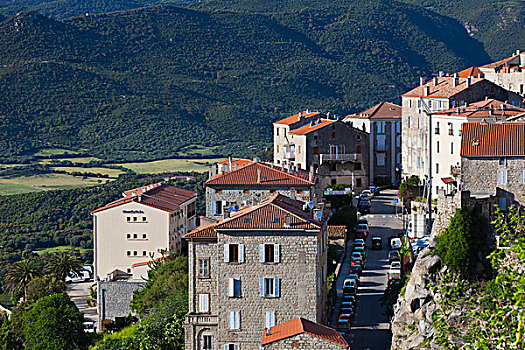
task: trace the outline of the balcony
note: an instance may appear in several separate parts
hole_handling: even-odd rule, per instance
[[[295,153],[293,152],[285,152],[285,159],[294,160],[295,158]]]
[[[360,156],[356,153],[353,153],[349,154],[320,154],[320,164],[326,163],[329,162],[354,162],[358,160],[358,156]]]
[[[218,325],[218,316],[214,315],[191,314],[190,314],[186,314],[186,322],[190,324],[197,325]]]

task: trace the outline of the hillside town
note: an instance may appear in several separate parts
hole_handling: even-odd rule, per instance
[[[439,72],[434,76],[423,78],[401,97],[401,104],[382,102],[361,112],[340,116],[312,109],[299,111],[273,123],[273,160],[229,158],[211,166],[205,186],[205,212],[196,211],[197,192],[164,183],[156,183],[128,190],[103,207],[93,209],[94,278],[96,293],[96,316],[92,319],[98,332],[134,313],[130,305],[135,292],[145,285],[149,270],[172,255],[186,257],[188,262],[188,312],[185,317],[184,350],[295,349],[387,349],[391,340],[390,329],[401,332],[399,315],[386,316],[380,299],[388,285],[410,273],[409,267],[420,260],[419,255],[448,225],[456,209],[478,207],[484,219],[493,220],[498,212],[523,203],[525,176],[525,54],[518,51],[508,59],[450,74]],[[396,310],[410,304],[414,315],[427,302],[408,289]],[[400,349],[417,348],[425,341],[416,337],[411,347],[397,344]]]

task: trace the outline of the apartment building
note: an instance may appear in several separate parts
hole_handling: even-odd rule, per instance
[[[437,195],[440,190],[446,191],[455,190],[459,187],[461,180],[461,161],[460,150],[463,125],[468,122],[478,122],[491,123],[518,120],[525,116],[525,109],[500,101],[492,99],[488,99],[470,104],[465,104],[464,106],[433,113],[431,129],[432,135],[432,179],[433,195]]]
[[[387,102],[382,102],[360,113],[351,114],[346,116],[343,121],[356,128],[369,133],[369,143],[368,147],[369,157],[369,177],[374,184],[378,184],[389,183],[400,179],[401,161],[401,143],[402,139],[401,124],[402,111],[401,106]]]
[[[470,193],[473,198],[486,198],[488,204],[492,197],[502,210],[506,210],[510,204],[525,205],[525,123],[464,123],[461,140],[461,189]],[[493,212],[493,208],[488,208],[489,212]]]
[[[317,178],[312,172],[308,173],[301,170],[290,170],[266,163],[244,159],[231,159],[224,162],[218,163],[210,172],[211,178],[205,182],[206,192],[206,217],[216,220],[223,218],[225,211],[235,212],[243,205],[260,203],[264,199],[278,193],[296,199],[306,202],[315,201],[321,192],[316,190]]]
[[[225,218],[215,223],[199,227],[185,236],[189,249],[189,310],[185,322],[185,349],[190,350],[204,349],[259,350],[263,330],[298,317],[319,323],[326,323],[327,245],[328,237],[327,224],[331,212],[324,210],[310,209],[306,203],[286,197],[280,194],[276,194],[255,205],[251,204],[230,215],[226,212]]]
[[[482,66],[476,67],[471,67],[459,72],[459,77],[480,76],[510,91],[520,94],[521,96],[525,96],[525,54],[517,50],[515,54],[508,58]]]
[[[517,94],[507,90],[486,79],[472,77],[460,78],[456,75],[451,77],[435,77],[427,81],[422,78],[418,87],[402,95],[402,147],[402,177],[405,178],[415,174],[424,180],[428,175],[428,166],[427,162],[428,152],[428,114],[464,106],[471,103],[489,98],[505,101],[515,106],[522,106],[523,98]]]
[[[163,183],[158,183],[123,192],[123,197],[93,211],[94,260],[95,274],[97,280],[111,279],[117,275],[137,280],[147,276],[148,265],[143,263],[162,256],[161,252],[176,253],[180,250],[182,236],[196,227],[196,202],[197,196],[195,192],[182,189]]]
[[[331,184],[351,184],[358,191],[369,186],[368,169],[369,171],[368,133],[353,127],[330,115],[317,112],[311,112],[307,110],[278,121],[274,123],[274,163],[287,168],[308,170],[312,169],[317,176],[322,189]]]

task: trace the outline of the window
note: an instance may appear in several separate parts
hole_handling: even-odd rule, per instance
[[[500,165],[504,166],[505,164],[505,158],[500,158],[499,161],[499,165]]]
[[[397,133],[401,133],[401,122],[397,121],[396,124],[396,131]]]
[[[230,311],[229,314],[230,320],[229,329],[233,330],[237,330],[240,329],[240,312],[238,311]]]
[[[408,128],[411,128],[411,118],[409,115],[407,118],[407,124]]]
[[[432,100],[428,100],[428,106],[431,111],[432,108]]]
[[[244,245],[242,244],[225,244],[224,247],[224,262],[238,262],[240,263],[244,262]]]
[[[440,151],[440,143],[438,140],[436,143],[436,153],[439,153]]]
[[[127,239],[130,239],[131,238],[131,234],[127,234]]]
[[[276,128],[276,136],[279,136],[279,128]]]
[[[376,151],[385,151],[386,149],[386,135],[377,135],[376,137],[377,147]]]
[[[412,147],[412,142],[411,137],[408,137],[407,142],[408,147]]]
[[[332,185],[338,184],[337,183],[337,179],[332,179],[330,180]]]
[[[459,131],[459,136],[463,135],[462,134],[462,126],[464,125],[460,124]]]
[[[450,154],[453,154],[454,152],[454,147],[453,142],[451,142],[450,147]]]
[[[422,160],[420,156],[416,157],[416,167],[422,167]]]
[[[209,258],[199,258],[198,261],[198,277],[201,278],[209,278],[210,274],[210,269],[209,271],[210,265],[209,261],[210,262]]]
[[[418,128],[421,129],[421,118],[419,117],[417,117],[418,124]]]
[[[237,298],[241,297],[241,282],[240,278],[229,278],[228,291],[228,296]]]
[[[269,329],[275,326],[275,313],[272,311],[266,311],[268,312],[264,312],[264,327],[265,329]]]
[[[260,244],[260,262],[264,262],[268,263],[270,262],[274,262],[276,263],[280,261],[280,246],[277,244]]]
[[[500,210],[505,211],[506,211],[507,207],[506,209],[506,198],[499,198],[499,206]]]
[[[525,184],[525,170],[522,170],[522,184]]]
[[[279,145],[276,145],[276,152],[279,153]]]
[[[198,294],[198,312],[201,313],[208,313],[209,311],[209,294]]]
[[[436,163],[436,174],[440,173],[439,172],[439,163]]]
[[[213,215],[222,215],[223,208],[222,203],[222,201],[212,201],[211,203],[212,207],[211,210]]]
[[[331,134],[331,138],[334,139],[336,137],[335,132],[332,132]]]
[[[337,167],[336,163],[331,163],[330,166],[330,171],[337,171]]]
[[[379,153],[375,156],[377,156],[377,166],[385,166],[386,155],[383,153]]]
[[[213,350],[213,336],[211,335],[203,335],[202,344],[202,350]]]
[[[239,350],[240,348],[240,347],[239,343],[228,343],[230,344],[225,344],[224,346],[224,350]]]
[[[280,282],[279,278],[260,278],[260,296],[265,297],[279,297],[280,295]]]
[[[400,148],[401,146],[401,135],[397,135],[396,140],[396,147]]]
[[[127,251],[127,256],[131,256],[131,251]]]
[[[506,185],[507,183],[507,170],[499,170],[498,173],[498,184],[502,185]]]
[[[356,185],[357,187],[361,187],[362,185],[362,180],[361,178],[357,178],[356,181]]]
[[[438,101],[438,108],[440,111],[443,107],[442,101]]]
[[[133,234],[133,239],[137,239],[137,237],[138,237],[136,233]]]
[[[355,170],[361,170],[361,164],[362,163],[358,162],[356,164],[355,162],[354,169]]]
[[[245,194],[249,194],[250,192],[250,190],[248,189],[244,189],[243,192]]]
[[[147,251],[143,251],[142,253],[144,253],[141,255],[146,256],[147,255]]]
[[[422,107],[422,101],[420,100],[418,100],[418,105],[417,103],[419,109],[420,108]]]
[[[361,154],[362,150],[360,145],[356,146],[356,154]]]
[[[439,122],[436,122],[435,134],[438,135],[440,134],[440,127]]]
[[[142,221],[145,222],[147,221],[147,218],[146,217],[142,217]]]
[[[401,153],[397,153],[396,158],[396,162],[397,164],[401,164]]]
[[[128,217],[126,218],[128,223],[129,222],[131,221],[131,217]]]
[[[319,154],[319,148],[317,147],[313,147],[313,154],[315,155]]]
[[[127,273],[130,274],[131,274],[131,268],[127,268]]]
[[[136,251],[132,252],[135,253],[132,255],[137,256],[138,254],[138,252]]]
[[[453,124],[449,122],[448,125],[449,130],[448,134],[450,135],[453,135]]]
[[[298,149],[298,154],[301,154],[301,147],[299,144]]]
[[[409,108],[412,108],[412,99],[410,99],[408,100],[409,104]]]
[[[376,125],[376,129],[378,134],[384,134],[385,132],[385,128],[386,122],[382,121],[380,121],[375,123]]]
[[[147,234],[142,234],[142,239],[146,239],[147,238]]]

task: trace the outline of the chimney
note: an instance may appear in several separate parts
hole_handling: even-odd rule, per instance
[[[299,112],[298,115],[298,120],[301,121],[302,117],[302,112]]]
[[[434,86],[437,86],[438,84],[438,79],[439,78],[435,77],[434,76],[433,81]]]
[[[453,77],[455,78],[459,78],[459,74],[458,73],[454,73]]]
[[[425,83],[425,78],[424,77],[420,77],[420,86],[424,85]]]
[[[491,109],[489,109],[489,115],[492,116],[493,114],[493,110]]]
[[[283,223],[284,228],[289,228],[291,225],[291,219],[289,214],[286,214],[284,220],[284,225]]]
[[[260,169],[261,168],[257,169],[257,183],[261,183],[261,171]]]
[[[232,171],[233,169],[232,162],[232,158],[230,155],[228,158],[228,171]]]
[[[142,195],[138,195],[138,202],[141,202],[142,199]]]
[[[430,92],[430,88],[431,87],[427,86],[422,87],[424,88],[424,96],[429,96]]]
[[[444,77],[445,75],[444,71],[439,71],[439,77]]]
[[[519,55],[520,54],[520,50],[516,50],[516,55]]]
[[[308,109],[306,109],[306,114],[310,114],[310,110]]]
[[[471,86],[471,77],[467,77],[469,78],[466,78],[466,85],[467,87]]]

